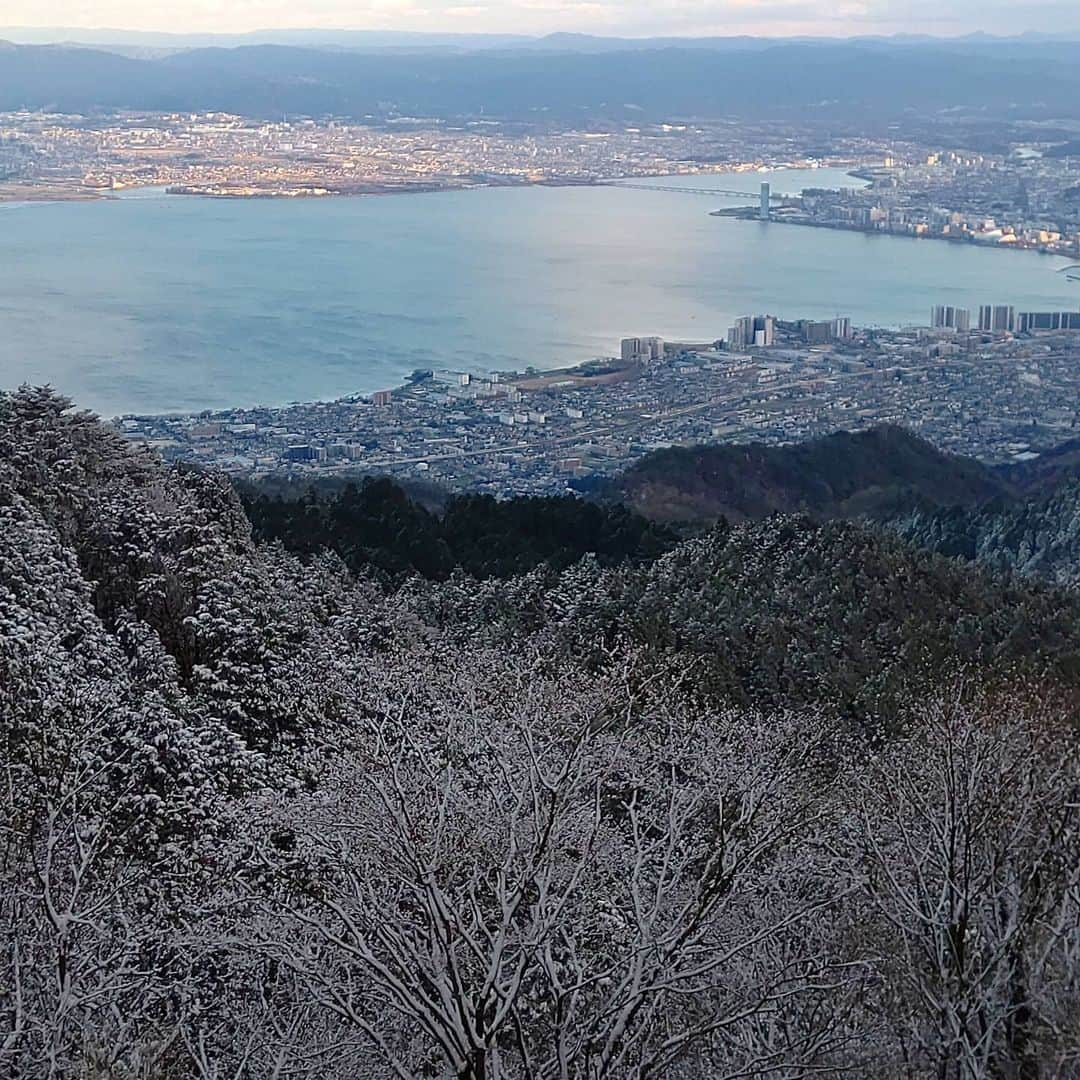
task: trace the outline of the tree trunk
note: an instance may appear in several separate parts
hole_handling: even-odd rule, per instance
[[[459,1074],[459,1080],[487,1080],[487,1054],[485,1049],[476,1049],[470,1055]]]

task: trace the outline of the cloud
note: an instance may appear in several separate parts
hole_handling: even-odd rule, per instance
[[[448,7],[444,13],[450,18],[458,18],[471,19],[487,17],[492,11],[491,7],[485,4],[468,4]]]

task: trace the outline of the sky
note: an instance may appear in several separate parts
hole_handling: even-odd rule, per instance
[[[904,33],[957,35],[980,31],[1008,36],[1028,31],[1080,35],[1080,0],[3,0],[0,22],[10,27],[114,28],[182,33],[233,33],[286,28],[331,28],[482,33],[542,34],[560,31],[627,36],[669,35],[686,36],[750,34],[770,36],[803,35],[837,36]]]

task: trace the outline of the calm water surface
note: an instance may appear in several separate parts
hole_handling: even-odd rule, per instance
[[[50,382],[83,404],[110,415],[124,411],[158,412],[327,398],[394,385],[416,367],[492,368],[561,366],[614,352],[622,335],[657,333],[669,338],[710,339],[723,335],[737,314],[770,311],[785,317],[851,315],[858,324],[925,323],[931,304],[1005,302],[1032,309],[1078,307],[1080,293],[1056,270],[1063,262],[1038,255],[710,217],[708,211],[745,200],[618,188],[489,189],[396,197],[282,201],[201,199],[140,193],[114,201],[0,207],[0,386]],[[771,173],[774,192],[853,184],[839,171]],[[657,184],[756,190],[761,175],[658,179]]]

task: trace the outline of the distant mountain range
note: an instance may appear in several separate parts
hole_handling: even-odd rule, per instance
[[[543,39],[368,35],[333,43],[313,37],[310,45],[268,44],[186,49],[154,45],[155,38],[125,52],[66,45],[9,45],[0,63],[0,109],[30,108],[82,113],[115,110],[219,110],[255,116],[429,117],[449,120],[475,117],[563,124],[608,120],[738,117],[809,120],[917,118],[949,108],[987,117],[1080,117],[1080,43],[982,40],[918,42],[888,39],[847,42],[735,39],[626,41],[564,35]]]
[[[181,33],[127,30],[118,28],[34,27],[0,27],[0,38],[19,44],[61,44],[123,49],[137,48],[171,50],[217,47],[222,48],[263,45],[348,49],[409,49],[474,51],[505,48],[592,52],[625,51],[659,48],[690,48],[722,51],[767,48],[786,43],[831,45],[842,44],[879,44],[887,47],[928,46],[948,49],[1038,47],[1070,40],[1069,35],[1030,32],[1002,37],[979,32],[953,37],[908,34],[843,37],[758,37],[745,35],[682,37],[676,36],[622,37],[560,31],[542,36],[492,33],[447,33],[327,28],[264,29],[238,33]],[[1080,41],[1080,32],[1070,39]]]

